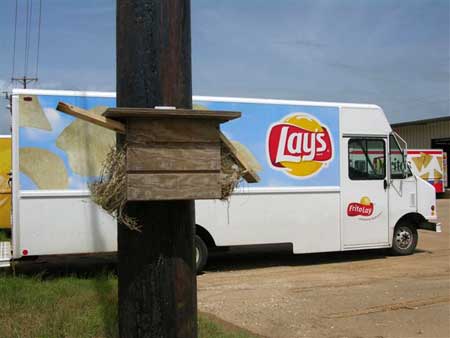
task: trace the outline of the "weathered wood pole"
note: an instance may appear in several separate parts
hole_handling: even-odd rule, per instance
[[[119,329],[120,337],[178,337],[188,338],[197,336],[197,316],[196,281],[193,244],[194,240],[194,201],[128,202],[126,209],[129,215],[135,217],[142,226],[142,232],[132,231],[122,224],[118,224],[119,321]],[[190,26],[190,0],[117,0],[117,107],[139,107],[172,106],[179,108],[192,108]],[[118,142],[123,142],[123,137],[119,137]]]

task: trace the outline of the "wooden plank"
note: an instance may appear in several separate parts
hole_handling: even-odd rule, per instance
[[[163,144],[164,145],[149,148],[135,147],[128,146],[127,151],[127,172],[140,171],[203,171],[214,170],[219,172],[221,168],[221,159],[220,144],[205,143],[203,144],[175,144],[175,146]]]
[[[130,119],[127,123],[127,144],[151,144],[161,142],[196,142],[198,143],[211,142],[220,143],[219,129],[217,121],[209,120],[168,119],[148,120],[144,121],[141,119]]]
[[[243,175],[244,179],[249,183],[256,183],[260,181],[260,179],[259,175],[250,168],[234,146],[223,133],[220,132],[220,139],[226,147],[227,147],[231,154],[241,167],[242,166],[245,170],[245,171]]]
[[[169,200],[198,199],[217,199],[221,197],[220,173],[171,173],[169,174],[128,174],[127,181],[127,201]]]
[[[91,112],[83,109],[79,107],[65,103],[60,101],[57,106],[57,110],[78,118],[91,123],[107,128],[119,133],[125,133],[125,125],[122,123],[97,114]]]
[[[188,109],[165,109],[143,108],[135,108],[121,107],[119,108],[110,108],[103,114],[105,117],[123,120],[123,119],[134,118],[165,118],[204,119],[213,119],[218,120],[222,123],[233,119],[240,118],[241,112],[227,111],[194,110]]]

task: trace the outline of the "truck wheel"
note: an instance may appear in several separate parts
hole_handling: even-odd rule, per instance
[[[197,273],[200,273],[203,269],[206,264],[208,256],[208,250],[205,244],[202,239],[198,236],[196,234],[195,239],[195,244],[194,242],[195,251],[195,257],[196,269]]]
[[[416,247],[418,240],[418,236],[417,229],[413,225],[407,224],[400,224],[396,226],[394,231],[393,240],[391,251],[393,255],[409,255],[413,253]]]

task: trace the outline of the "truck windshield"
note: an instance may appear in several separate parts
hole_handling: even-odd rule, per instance
[[[411,176],[410,170],[406,163],[405,158],[404,151],[400,147],[395,136],[391,133],[389,142],[390,152],[390,161],[391,175],[391,179],[400,179]]]

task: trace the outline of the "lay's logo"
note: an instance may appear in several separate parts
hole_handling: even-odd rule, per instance
[[[332,139],[327,127],[310,115],[302,113],[298,113],[284,117],[282,121],[274,124],[268,129],[267,145],[269,160],[272,167],[283,170],[289,175],[299,178],[308,178],[318,173],[333,157],[333,150]]]

